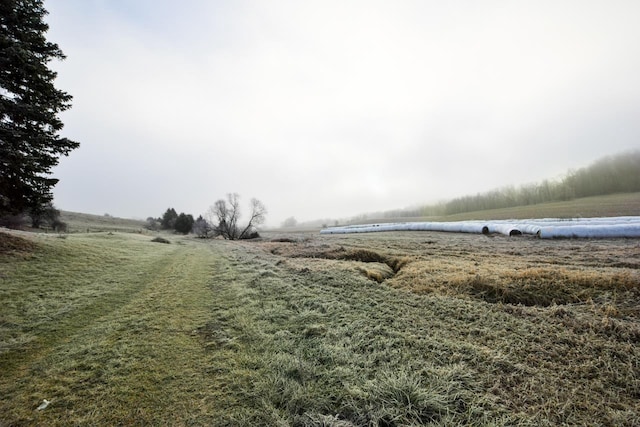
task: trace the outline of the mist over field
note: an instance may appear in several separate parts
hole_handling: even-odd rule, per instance
[[[55,205],[64,210],[138,218],[160,215],[168,206],[198,216],[227,193],[238,192],[246,204],[254,196],[268,207],[267,225],[276,226],[291,216],[300,221],[343,217],[458,199],[500,188],[565,178],[567,171],[586,167],[602,157],[636,150],[640,134],[637,112],[640,108],[640,55],[638,50],[640,3],[633,1],[591,2],[449,2],[281,1],[213,2],[191,0],[179,3],[152,0],[96,2],[77,0],[47,0],[49,39],[59,44],[68,59],[52,65],[59,73],[56,85],[74,96],[72,109],[62,115],[64,135],[83,144],[53,172],[60,181],[55,190]]]

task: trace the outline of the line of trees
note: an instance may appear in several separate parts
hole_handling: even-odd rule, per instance
[[[640,151],[632,151],[612,156],[608,156],[598,160],[589,166],[568,172],[565,177],[557,180],[545,180],[539,183],[523,185],[519,187],[509,186],[474,195],[463,196],[449,201],[436,204],[371,213],[352,218],[347,222],[352,223],[366,222],[369,218],[373,220],[377,218],[413,218],[445,215],[492,209],[496,209],[530,205],[550,202],[571,200],[576,198],[621,193],[640,192]]]
[[[480,210],[495,209],[531,205],[540,203],[571,200],[575,198],[604,195],[617,193],[640,192],[640,150],[626,153],[602,158],[591,165],[568,173],[563,179],[556,181],[545,180],[537,184],[524,185],[518,188],[511,186],[472,196],[466,196],[454,199],[444,204],[443,214],[455,214]]]
[[[165,230],[171,230],[183,234],[187,234],[191,232],[195,221],[192,215],[183,213],[178,214],[174,208],[168,208],[162,216],[158,218],[148,217],[146,227],[151,230],[156,230],[160,229]]]

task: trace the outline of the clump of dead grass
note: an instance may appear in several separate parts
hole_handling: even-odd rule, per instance
[[[368,263],[363,266],[358,266],[357,270],[369,279],[378,282],[376,283],[381,283],[390,278],[394,276],[394,272],[388,265],[379,263]]]
[[[610,271],[599,269],[552,267],[515,268],[511,265],[483,263],[464,263],[448,260],[441,261],[421,260],[412,263],[393,279],[393,286],[419,293],[435,293],[450,296],[478,298],[487,302],[546,307],[553,305],[584,303],[594,301],[608,311],[606,315],[615,316],[631,311],[620,307],[634,307],[640,297],[640,279],[628,270]]]
[[[367,265],[358,265],[355,269],[369,279],[381,283],[395,276],[400,270],[410,262],[410,257],[398,257],[362,248],[348,249],[341,246],[337,248],[300,248],[296,251],[292,252],[285,252],[278,248],[271,249],[271,253],[277,255],[285,255],[295,258],[304,258],[321,259],[341,261],[351,261]]]
[[[564,286],[570,286],[582,289],[614,290],[623,291],[639,288],[640,283],[637,278],[633,277],[629,271],[625,271],[610,273],[606,273],[596,270],[557,268],[552,269],[548,268],[529,268],[511,273],[507,278],[512,280],[517,283],[549,283]]]
[[[547,307],[553,304],[562,304],[585,303],[591,300],[604,300],[612,291],[622,296],[631,293],[627,297],[637,297],[640,282],[628,272],[605,273],[596,271],[572,270],[564,268],[553,269],[545,268],[531,268],[526,270],[506,272],[500,276],[498,280],[493,280],[477,275],[464,282],[457,284],[461,291],[489,302],[495,302]],[[609,305],[609,314],[614,314],[615,310]]]
[[[152,238],[151,242],[161,243],[165,244],[169,244],[172,243],[168,240],[164,238],[161,237],[157,237],[153,239]]]
[[[13,235],[9,233],[0,232],[0,254],[9,254],[13,255],[26,254],[33,252],[38,246],[32,241],[18,236]]]
[[[365,249],[353,249],[349,250],[342,250],[324,253],[328,259],[333,259],[357,261],[367,263],[378,263],[385,264],[390,267],[393,273],[398,273],[409,261],[409,257],[396,257]]]

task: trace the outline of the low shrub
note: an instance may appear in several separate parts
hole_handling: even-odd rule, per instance
[[[157,237],[151,240],[153,242],[169,244],[171,243],[170,241],[164,238],[160,237]]]

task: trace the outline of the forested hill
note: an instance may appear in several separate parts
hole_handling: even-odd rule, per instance
[[[351,219],[350,222],[362,222],[372,218],[411,218],[444,216],[485,210],[511,208],[546,203],[567,201],[580,198],[621,193],[633,193],[640,192],[640,150],[606,157],[601,159],[586,167],[567,172],[564,178],[557,180],[545,180],[540,183],[524,185],[519,187],[509,186],[483,193],[460,197],[443,203],[367,214]]]
[[[563,179],[555,181],[546,180],[540,183],[525,185],[518,188],[511,186],[472,196],[465,196],[451,200],[444,205],[444,214],[452,214],[489,209],[495,209],[530,205],[549,202],[570,200],[578,198],[619,193],[640,192],[640,150],[603,158],[588,166],[568,173]]]

